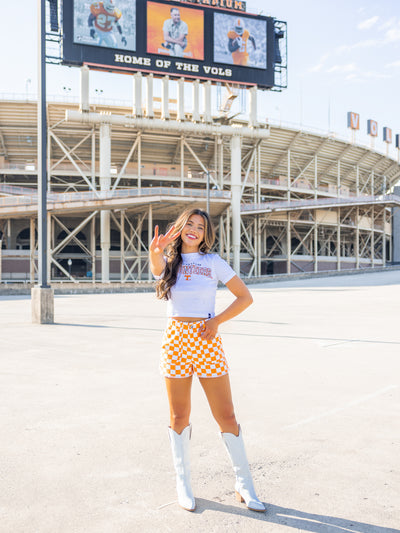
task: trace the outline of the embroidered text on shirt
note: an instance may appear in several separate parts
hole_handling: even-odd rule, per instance
[[[208,267],[198,266],[194,264],[191,264],[187,265],[181,265],[178,272],[184,275],[186,280],[189,280],[191,275],[194,274],[212,278],[211,268]]]

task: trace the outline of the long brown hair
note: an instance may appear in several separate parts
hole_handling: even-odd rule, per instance
[[[167,257],[166,265],[163,277],[156,282],[156,295],[159,299],[170,300],[170,290],[176,283],[179,267],[182,261],[181,253],[182,247],[182,240],[180,235],[173,242],[168,245],[164,252]],[[215,240],[215,232],[209,214],[204,210],[196,209],[187,209],[178,217],[174,223],[174,232],[181,232],[184,227],[192,215],[200,215],[204,221],[204,238],[199,247],[199,253],[204,254],[208,253],[211,249]]]

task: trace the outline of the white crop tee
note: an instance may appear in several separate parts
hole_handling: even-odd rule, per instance
[[[215,315],[215,299],[218,280],[225,284],[236,275],[235,271],[217,254],[181,253],[182,262],[179,268],[176,282],[170,291],[170,298],[167,305],[167,317],[204,317],[213,318]]]

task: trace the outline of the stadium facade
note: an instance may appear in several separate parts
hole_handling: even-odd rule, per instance
[[[250,90],[250,121],[227,118],[226,114],[212,116],[210,100],[211,84],[194,82],[192,113],[185,112],[182,95],[185,81],[178,81],[178,101],[168,97],[168,79],[164,80],[162,98],[154,98],[150,91],[151,75],[147,79],[147,98],[142,98],[142,78],[137,74],[133,107],[59,103],[48,103],[48,256],[50,281],[131,282],[150,279],[147,251],[156,223],[164,230],[184,206],[208,206],[217,228],[216,248],[244,278],[274,274],[370,268],[389,265],[392,260],[392,208],[399,205],[400,198],[390,193],[400,178],[400,167],[397,161],[373,150],[326,135],[256,122],[256,88]],[[37,104],[29,101],[3,100],[0,104],[0,198],[1,280],[35,282],[37,275]],[[205,105],[201,114],[198,103],[200,85],[204,93]]]

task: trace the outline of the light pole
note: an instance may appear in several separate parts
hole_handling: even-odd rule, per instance
[[[47,190],[47,131],[46,108],[46,21],[45,12],[46,0],[38,0],[38,110],[38,120],[37,141],[38,149],[37,153],[38,159],[38,286],[32,289],[32,321],[35,323],[54,323],[54,296],[53,291],[47,283],[47,198],[46,194]]]
[[[29,88],[32,82],[31,78],[27,78],[25,82],[26,95],[26,99],[28,102],[29,96]]]
[[[282,119],[281,108],[279,106],[275,106],[275,110],[279,111],[279,127],[283,126],[282,125]]]
[[[207,176],[207,197],[206,210],[209,215],[210,213],[210,173],[208,169],[206,174]]]
[[[46,32],[45,9],[45,0],[38,0],[38,7],[39,25],[38,29],[39,37],[38,86],[38,157],[38,234],[39,244],[38,249],[39,253],[38,268],[39,277],[38,281],[41,288],[48,288],[47,281],[47,198],[46,194],[47,186],[47,128],[46,105],[46,45],[45,36]]]

